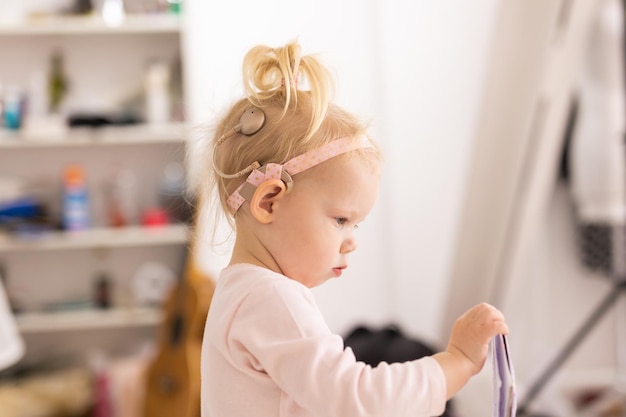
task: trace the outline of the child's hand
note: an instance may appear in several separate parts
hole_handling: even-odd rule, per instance
[[[508,334],[508,327],[505,322],[503,314],[494,307],[486,303],[482,303],[471,308],[458,318],[454,324],[446,351],[460,359],[465,359],[469,361],[472,374],[476,374],[482,369],[488,353],[490,339],[498,334]]]
[[[467,383],[470,378],[481,370],[486,359],[491,338],[498,334],[508,334],[508,329],[503,314],[494,307],[486,303],[482,303],[470,309],[457,319],[453,327],[448,345],[444,352],[438,353],[432,356],[440,365],[446,380],[447,398],[450,398]]]

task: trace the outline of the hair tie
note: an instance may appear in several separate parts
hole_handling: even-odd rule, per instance
[[[294,87],[296,89],[298,89],[300,77],[300,72],[297,72],[295,76],[296,77],[290,77],[290,85]],[[284,76],[281,80],[281,86],[283,87],[286,85],[285,78]]]

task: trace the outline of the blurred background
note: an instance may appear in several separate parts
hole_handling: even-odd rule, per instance
[[[200,147],[196,141],[241,93],[241,61],[249,48],[259,43],[276,46],[298,38],[306,53],[319,53],[338,76],[337,103],[370,121],[372,134],[382,147],[385,159],[379,202],[359,231],[359,245],[344,276],[313,291],[333,331],[345,335],[358,326],[397,326],[406,335],[443,350],[453,321],[470,306],[486,300],[506,314],[519,401],[529,414],[559,416],[625,415],[626,346],[623,227],[626,215],[623,137],[623,5],[614,0],[342,1],[207,2],[200,0],[0,0],[0,273],[12,319],[4,328],[13,336],[0,382],[0,416],[145,415],[146,369],[168,343],[159,336],[178,305],[167,298],[186,275],[188,236],[198,231],[197,262],[202,275],[212,280],[228,260],[228,243],[212,249],[206,223],[191,231],[194,197],[185,190],[199,186]],[[492,412],[492,370],[489,363],[453,401],[457,416],[485,416]]]

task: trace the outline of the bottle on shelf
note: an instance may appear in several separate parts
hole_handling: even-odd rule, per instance
[[[103,0],[102,4],[101,9],[102,18],[106,25],[112,27],[116,27],[121,26],[125,19],[125,9],[123,0]]]
[[[65,72],[63,57],[62,53],[59,51],[55,51],[51,57],[50,66],[48,77],[48,88],[49,110],[52,113],[59,113],[68,89],[68,81]]]
[[[137,197],[137,180],[136,175],[131,169],[123,167],[116,167],[105,185],[105,192],[107,211],[108,224],[113,227],[122,227],[131,225],[135,225],[139,223],[139,211]]]
[[[75,231],[87,229],[91,226],[91,221],[88,191],[83,169],[80,165],[74,164],[66,167],[64,173],[63,204],[62,218],[63,228],[69,231]]]
[[[95,307],[102,309],[107,309],[111,308],[112,304],[111,295],[112,297],[111,284],[111,280],[109,276],[105,272],[101,272],[97,277],[95,282],[94,291],[94,303]]]
[[[4,89],[2,111],[2,125],[6,128],[12,130],[19,130],[22,124],[25,101],[24,95],[19,86],[13,85],[9,85]]]
[[[167,0],[168,6],[168,12],[175,14],[180,14],[182,10],[182,6],[183,2],[182,0]]]
[[[171,75],[168,63],[162,60],[155,60],[149,64],[146,75],[145,82],[145,114],[146,120],[149,124],[156,125],[164,124],[170,121],[170,108],[171,106],[169,92],[170,79]]]

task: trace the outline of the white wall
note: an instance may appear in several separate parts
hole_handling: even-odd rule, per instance
[[[377,36],[381,38],[381,82],[383,86],[383,104],[381,118],[385,128],[384,141],[388,155],[387,174],[387,187],[382,194],[385,209],[386,243],[388,247],[388,266],[394,277],[392,282],[393,318],[416,333],[445,343],[448,334],[440,335],[440,321],[445,308],[449,271],[467,171],[484,82],[484,77],[497,7],[497,1],[464,2],[460,1],[410,2],[381,3],[382,25]]]
[[[306,52],[322,52],[337,71],[339,83],[338,102],[355,113],[372,119],[374,133],[387,156],[380,199],[369,220],[362,226],[359,251],[353,256],[351,268],[341,281],[329,283],[314,292],[333,329],[342,332],[358,322],[385,323],[393,320],[413,333],[438,342],[442,340],[439,329],[447,286],[447,278],[460,202],[469,155],[497,2],[493,0],[470,1],[452,0],[443,2],[421,1],[321,1],[211,2],[188,0],[187,5],[186,59],[188,112],[193,123],[209,121],[242,92],[240,84],[240,66],[245,52],[258,42],[276,46],[298,37]],[[207,248],[204,265],[215,272],[227,262],[226,256],[210,256]]]

